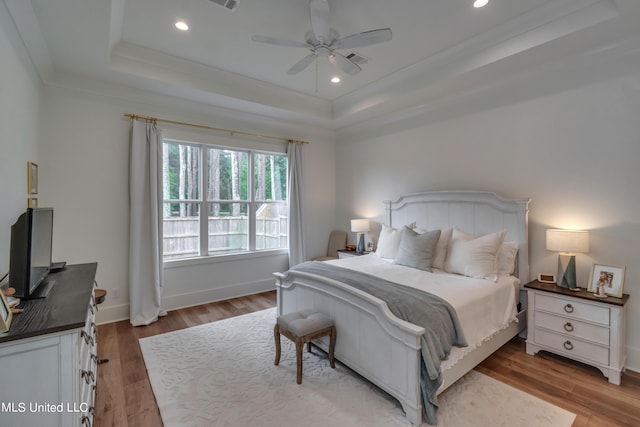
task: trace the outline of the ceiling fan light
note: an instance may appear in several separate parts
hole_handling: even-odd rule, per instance
[[[480,8],[485,6],[488,4],[489,0],[474,0],[473,5],[476,8]]]
[[[185,21],[181,20],[177,20],[179,21],[176,21],[175,26],[178,30],[185,31],[189,30],[189,26],[188,25]]]
[[[337,76],[335,76],[331,78],[331,82],[335,84],[340,83],[341,79]]]

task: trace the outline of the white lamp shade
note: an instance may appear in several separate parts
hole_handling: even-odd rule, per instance
[[[589,232],[587,231],[551,229],[546,230],[546,250],[571,253],[585,253],[589,251]]]
[[[368,232],[370,229],[370,223],[369,219],[352,219],[351,222],[351,231],[354,232]]]

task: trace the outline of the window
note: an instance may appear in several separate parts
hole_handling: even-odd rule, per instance
[[[288,248],[287,157],[283,154],[225,148],[165,139],[163,147],[163,252],[165,260],[284,248]]]

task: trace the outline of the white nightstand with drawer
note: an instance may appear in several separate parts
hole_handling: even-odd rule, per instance
[[[624,294],[622,298],[609,297],[600,300],[584,289],[576,292],[550,284],[534,281],[524,285],[528,293],[528,325],[526,349],[528,354],[534,354],[543,349],[596,367],[608,378],[611,383],[619,385],[621,373],[624,369],[626,361],[625,323],[626,305],[630,295]]]

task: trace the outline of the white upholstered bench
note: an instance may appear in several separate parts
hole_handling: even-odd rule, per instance
[[[276,349],[275,365],[279,365],[281,352],[280,334],[284,335],[295,343],[296,348],[297,368],[297,382],[299,385],[302,381],[302,352],[304,344],[307,343],[309,353],[311,350],[311,341],[324,336],[330,336],[329,354],[328,354],[331,367],[335,369],[334,356],[334,351],[336,339],[336,331],[333,320],[327,316],[321,313],[317,313],[312,310],[304,310],[286,314],[278,317],[274,329],[274,333]]]

